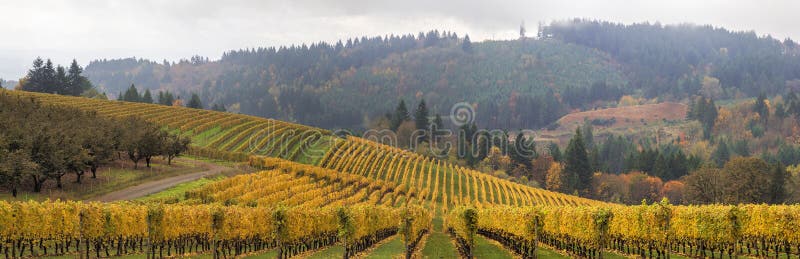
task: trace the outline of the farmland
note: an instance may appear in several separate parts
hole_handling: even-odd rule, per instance
[[[526,186],[405,150],[352,136],[340,137],[329,131],[292,123],[228,113],[159,105],[99,100],[15,91],[3,93],[33,99],[45,105],[68,106],[110,117],[137,116],[160,126],[163,130],[192,138],[191,155],[247,163],[257,171],[207,182],[184,190],[181,198],[108,203],[64,201],[0,202],[0,237],[3,241],[2,252],[7,258],[70,255],[89,257],[144,255],[148,257],[168,257],[178,255],[203,255],[222,258],[249,255],[268,255],[282,258],[311,256],[368,256],[372,253],[418,256],[429,254],[459,254],[464,257],[478,256],[497,251],[524,257],[557,252],[567,256],[596,258],[609,253],[636,256],[685,255],[695,257],[798,255],[800,208],[790,205],[675,206],[665,202],[626,207]]]

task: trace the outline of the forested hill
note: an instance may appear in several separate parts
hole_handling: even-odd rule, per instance
[[[594,86],[598,92],[608,93],[608,99],[617,100],[619,91],[609,91],[605,88],[620,87],[626,84],[620,69],[609,56],[601,52],[573,44],[529,39],[522,40],[473,43],[452,33],[430,32],[426,34],[353,39],[342,43],[330,44],[323,43],[290,47],[238,50],[225,53],[219,62],[198,57],[176,63],[131,59],[92,61],[84,72],[95,85],[113,96],[123,91],[133,83],[139,88],[170,90],[186,99],[191,92],[198,93],[206,105],[224,104],[229,111],[289,120],[324,127],[362,127],[366,118],[372,119],[392,110],[401,96],[414,105],[419,98],[425,98],[432,110],[445,115],[454,103],[467,101],[480,106],[478,120],[481,125],[504,127],[540,127],[558,119],[571,105],[562,105],[555,94],[569,92],[577,98],[563,100],[577,105],[585,101],[586,89],[598,82],[608,82]],[[515,100],[516,107],[509,107],[509,100]],[[529,113],[534,108],[542,113]]]
[[[668,26],[645,24],[625,25],[579,20],[551,24],[540,29],[539,36],[506,41],[472,42],[453,33],[436,31],[411,35],[351,39],[343,42],[228,51],[218,60],[196,57],[176,63],[158,62],[133,59],[91,61],[85,72],[95,85],[112,95],[123,92],[133,82],[138,88],[169,90],[187,99],[191,93],[198,93],[207,106],[221,104],[231,111],[292,121],[328,128],[341,127],[358,128],[391,110],[401,97],[413,104],[423,97],[434,113],[447,114],[454,103],[468,101],[476,108],[478,126],[488,128],[538,128],[548,125],[571,110],[588,108],[605,101],[617,101],[623,93],[668,100],[681,100],[690,96],[701,94],[716,98],[754,96],[763,90],[769,94],[781,93],[789,86],[800,87],[800,64],[797,45],[788,40],[784,42],[750,33],[734,32],[706,26]]]
[[[754,31],[736,32],[710,26],[683,25],[639,24],[626,25],[604,22],[577,19],[567,22],[557,22],[541,28],[540,35],[562,41],[598,49],[608,53],[625,66],[627,77],[636,88],[641,89],[647,97],[664,96],[680,96],[700,94],[716,98],[732,98],[739,94],[755,98],[760,92],[771,95],[784,93],[788,90],[800,92],[800,48],[797,43],[790,39],[781,41],[770,36],[760,36]],[[717,84],[709,84],[709,78],[713,82],[718,79]],[[708,80],[698,82],[699,77]]]

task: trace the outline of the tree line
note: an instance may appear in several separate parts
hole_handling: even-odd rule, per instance
[[[164,91],[158,91],[158,95],[154,98],[149,89],[146,89],[141,95],[135,85],[131,84],[131,86],[123,93],[118,94],[117,101],[123,101],[145,103],[153,104],[154,103],[169,106],[181,106],[182,102],[180,96],[176,96],[168,90]],[[193,93],[190,99],[186,104],[186,107],[197,109],[205,109],[198,95]],[[217,111],[226,111],[224,105],[214,104],[210,109]]]
[[[737,91],[753,98],[763,91],[770,95],[786,93],[790,81],[800,79],[800,46],[790,38],[781,41],[770,36],[759,36],[753,31],[732,31],[707,25],[701,26],[687,24],[677,25],[668,25],[645,23],[624,24],[584,19],[553,22],[540,28],[539,34],[545,38],[551,38],[599,49],[607,52],[624,64],[630,72],[631,83],[642,87],[642,92],[649,97],[670,95],[679,98],[688,97],[700,93],[710,79],[720,86],[718,96],[705,96],[717,98],[725,96],[734,97]],[[708,74],[702,69],[710,69]]]
[[[141,89],[170,89],[175,93],[188,96],[195,91],[206,104],[227,104],[229,110],[241,113],[290,121],[326,128],[364,129],[364,119],[374,120],[395,105],[379,100],[388,98],[425,99],[430,109],[439,110],[462,101],[477,103],[477,125],[493,128],[539,128],[547,126],[571,109],[589,107],[595,102],[616,100],[625,89],[624,78],[617,68],[605,65],[605,57],[587,48],[541,41],[505,41],[472,43],[468,36],[446,31],[433,30],[416,34],[353,38],[332,43],[323,42],[288,46],[253,48],[226,52],[219,61],[178,63],[158,62],[134,58],[92,61],[86,70],[90,78],[113,92],[123,93],[133,82]],[[221,66],[234,68],[220,70]]]
[[[25,77],[21,78],[18,84],[19,90],[66,95],[79,96],[93,88],[92,84],[83,74],[83,68],[78,65],[74,58],[68,69],[60,65],[54,66],[53,62],[49,59],[45,61],[41,58],[37,57],[33,62],[32,67],[27,73]]]
[[[148,168],[154,156],[163,156],[171,164],[172,159],[184,153],[189,147],[190,139],[179,135],[167,133],[157,126],[137,117],[117,118],[101,117],[94,113],[58,106],[45,105],[31,98],[21,97],[2,90],[0,94],[0,183],[12,191],[14,197],[22,184],[31,184],[33,192],[40,192],[47,181],[55,181],[58,188],[62,188],[62,177],[68,174],[75,174],[77,183],[81,182],[84,174],[91,172],[91,178],[97,178],[97,169],[123,157],[133,161],[135,170],[143,159]]]

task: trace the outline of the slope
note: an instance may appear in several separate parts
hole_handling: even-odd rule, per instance
[[[607,55],[594,49],[552,40],[533,40],[489,41],[469,44],[462,38],[440,35],[434,35],[360,39],[354,43],[339,47],[323,43],[282,48],[263,48],[252,50],[229,51],[218,61],[199,61],[162,64],[146,60],[126,59],[94,61],[86,68],[86,76],[112,96],[122,92],[133,83],[139,88],[169,90],[183,97],[197,92],[206,104],[224,104],[233,112],[297,121],[301,123],[328,128],[339,127],[361,127],[364,117],[380,116],[391,107],[398,98],[415,99],[424,97],[434,110],[446,111],[455,103],[464,101],[480,104],[487,118],[505,113],[489,107],[500,105],[524,115],[530,107],[506,107],[508,98],[540,96],[550,93],[563,96],[557,100],[573,100],[573,95],[582,95],[594,82],[605,82],[612,87],[627,85],[620,66]],[[555,113],[563,112],[566,104],[561,103],[546,108]],[[537,126],[543,126],[553,121],[533,122]]]
[[[326,130],[274,120],[250,116],[187,108],[62,96],[16,91],[11,93],[35,98],[45,103],[70,106],[97,112],[107,116],[139,116],[170,130],[179,131],[194,138],[192,153],[211,157],[243,161],[249,159],[252,166],[268,167],[276,162],[267,162],[258,155],[300,162],[319,168],[324,168],[365,178],[372,182],[382,181],[395,185],[394,191],[404,194],[403,200],[415,199],[433,206],[440,204],[442,210],[461,204],[472,204],[479,207],[491,204],[532,205],[580,205],[603,204],[596,201],[525,186],[475,171],[455,166],[441,161],[389,146],[354,137],[340,138]]]

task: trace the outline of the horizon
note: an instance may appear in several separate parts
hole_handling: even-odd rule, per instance
[[[0,57],[0,78],[15,81],[24,76],[34,58],[52,59],[55,64],[67,65],[74,58],[84,67],[94,60],[127,58],[134,57],[160,62],[166,60],[172,62],[198,55],[217,61],[225,51],[253,48],[297,45],[344,40],[349,38],[412,34],[433,30],[456,32],[460,36],[469,35],[473,42],[517,39],[520,25],[524,23],[529,35],[535,34],[538,24],[580,18],[626,24],[645,23],[668,25],[689,24],[704,26],[708,25],[733,31],[755,32],[759,36],[770,36],[779,40],[787,38],[797,39],[800,34],[791,28],[800,21],[792,13],[800,3],[789,1],[764,3],[748,1],[733,6],[724,1],[711,1],[700,3],[686,1],[631,3],[622,0],[599,3],[577,0],[568,3],[552,1],[487,3],[470,1],[465,3],[438,2],[428,5],[409,3],[347,1],[343,3],[304,1],[286,3],[240,1],[230,3],[162,2],[153,1],[135,2],[13,2],[0,3],[0,8],[8,11],[1,18],[0,35],[14,35],[14,41],[0,41],[0,49],[6,50]],[[30,19],[29,14],[34,10],[41,19]]]

